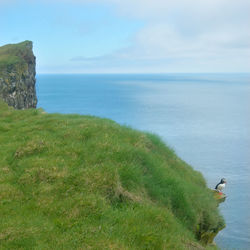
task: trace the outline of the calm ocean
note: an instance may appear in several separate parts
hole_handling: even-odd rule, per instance
[[[201,171],[206,180],[209,187],[213,188],[222,177],[226,178],[228,182],[225,191],[228,197],[224,203],[220,205],[220,209],[226,221],[227,226],[216,238],[217,245],[222,249],[250,249],[250,74],[165,74],[163,75],[37,75],[37,83],[38,107],[42,107],[45,111],[50,112],[88,114],[112,119],[121,124],[129,125],[134,128],[155,133],[161,136],[166,143],[172,147],[181,158],[190,164],[197,170]]]

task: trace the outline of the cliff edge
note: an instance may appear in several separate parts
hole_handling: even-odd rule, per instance
[[[36,108],[37,100],[35,86],[36,78],[35,80],[36,68],[36,59],[32,51],[33,45],[31,41],[26,41],[16,44],[10,44],[0,47],[0,96],[9,106],[13,106],[15,109],[19,109]]]
[[[216,246],[209,246],[215,236],[226,225],[218,209],[218,203],[201,174],[183,161],[155,135],[140,132],[120,125],[110,120],[90,116],[74,115],[46,114],[40,109],[15,110],[0,100],[0,212],[2,220],[0,220],[0,231],[1,249],[116,249],[123,250],[146,249],[187,249],[191,250],[216,249]]]

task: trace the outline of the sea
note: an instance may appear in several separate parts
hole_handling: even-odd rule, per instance
[[[220,204],[219,208],[226,221],[226,228],[216,236],[215,241],[219,249],[250,249],[250,74],[63,74],[57,75],[37,74],[37,85],[38,107],[42,107],[47,113],[74,113],[102,117],[111,119],[122,125],[129,126],[133,128],[158,134],[166,144],[173,148],[181,158],[203,174],[209,188],[214,188],[221,178],[226,178],[227,184],[224,192],[227,196],[226,201]]]

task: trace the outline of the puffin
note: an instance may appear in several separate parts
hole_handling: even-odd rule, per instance
[[[226,180],[225,178],[222,178],[220,182],[216,185],[215,190],[218,192],[223,192],[221,191],[225,188]]]

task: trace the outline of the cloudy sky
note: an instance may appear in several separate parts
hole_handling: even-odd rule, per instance
[[[37,73],[147,73],[192,72],[250,72],[250,0],[244,0],[0,0],[0,46],[9,43],[15,43],[31,39],[34,43],[34,51],[37,57]]]

